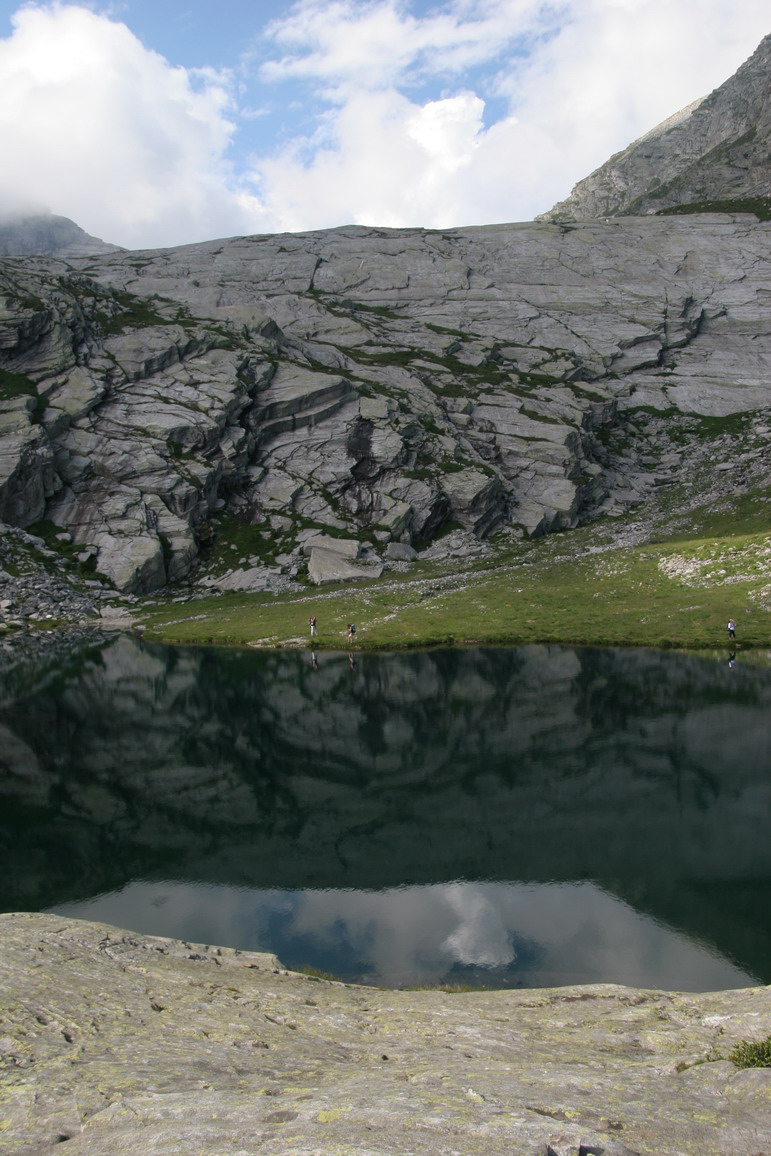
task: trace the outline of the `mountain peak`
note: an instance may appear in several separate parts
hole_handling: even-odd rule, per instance
[[[19,215],[0,221],[0,256],[48,255],[64,257],[79,257],[119,251],[120,247],[105,242],[88,234],[69,218],[50,214]]]
[[[703,207],[719,202],[722,209],[734,205],[737,212],[750,207],[752,202],[771,197],[771,169],[767,163],[771,141],[771,35],[765,37],[753,55],[719,88],[670,117],[624,149],[575,186],[570,196],[541,216],[539,220],[589,219],[611,216],[644,215],[691,205]]]

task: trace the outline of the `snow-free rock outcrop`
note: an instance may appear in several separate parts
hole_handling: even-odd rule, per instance
[[[278,1156],[291,1153],[413,1153],[499,1156],[668,1156],[760,1153],[771,1130],[768,1070],[739,1070],[721,1056],[743,1038],[759,1039],[771,1029],[769,988],[687,995],[603,985],[506,992],[387,991],[330,982],[286,971],[273,956],[139,935],[55,916],[15,914],[1,917],[4,948],[0,968],[0,1058],[5,1069],[0,1152],[21,1156],[58,1152],[63,1142],[74,1156],[141,1152],[150,1156],[202,1150],[228,1156],[263,1150]]]
[[[767,406],[771,357],[769,228],[748,217],[710,216],[695,218],[649,218],[610,223],[506,225],[441,231],[347,228],[293,236],[239,238],[163,251],[110,254],[66,262],[36,257],[0,266],[0,517],[23,527],[47,518],[95,555],[97,569],[122,590],[144,592],[189,575],[225,514],[253,531],[252,586],[239,579],[240,588],[271,588],[274,575],[304,567],[303,542],[316,533],[355,540],[371,567],[392,542],[422,548],[453,528],[479,539],[508,528],[527,535],[572,526],[595,513],[620,511],[662,481],[632,457],[606,469],[603,435],[635,407],[716,417]]]
[[[584,219],[645,214],[673,208],[718,203],[745,203],[748,212],[759,205],[771,210],[771,166],[768,159],[771,146],[771,38],[769,34],[746,63],[718,89],[665,120],[577,184],[569,196],[540,218],[546,220]]]
[[[16,256],[34,254],[56,255],[63,257],[77,257],[119,250],[119,246],[110,244],[88,234],[69,218],[45,213],[31,214],[19,213],[0,217],[0,256]]]

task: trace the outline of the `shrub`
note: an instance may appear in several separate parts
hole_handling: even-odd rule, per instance
[[[766,1068],[771,1067],[771,1035],[761,1041],[740,1041],[732,1050],[729,1055],[729,1059],[739,1068]]]

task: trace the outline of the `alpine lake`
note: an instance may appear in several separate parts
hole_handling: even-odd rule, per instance
[[[453,985],[525,987],[604,982],[696,992],[771,982],[771,668],[728,656],[546,646],[441,650],[384,654],[165,647],[120,634],[106,645],[74,652],[63,662],[12,667],[0,679],[0,907],[5,911],[47,911],[187,941],[274,952],[288,969],[313,969],[355,983],[395,986]]]

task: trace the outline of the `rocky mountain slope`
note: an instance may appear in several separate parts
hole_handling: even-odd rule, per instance
[[[747,202],[747,208],[771,209],[771,34],[736,74],[711,94],[675,114],[623,150],[575,186],[570,196],[541,217],[545,220],[579,219],[646,214],[680,206],[716,202]]]
[[[224,515],[249,529],[248,565],[233,580],[244,588],[265,588],[282,570],[290,576],[306,565],[314,578],[378,572],[385,555],[421,547],[455,526],[480,539],[500,531],[533,534],[627,508],[673,475],[680,457],[673,446],[644,461],[631,446],[609,458],[607,436],[639,408],[716,419],[769,405],[769,228],[750,217],[706,216],[630,220],[614,223],[508,225],[441,231],[346,228],[302,235],[240,238],[162,251],[111,254],[65,261],[47,258],[5,259],[0,270],[0,384],[3,388],[0,454],[0,519],[23,528],[47,518],[79,548],[117,588],[141,593],[188,576]]]

